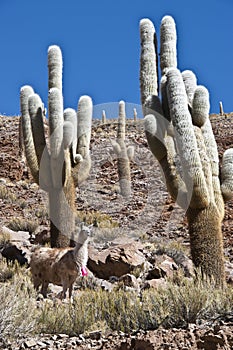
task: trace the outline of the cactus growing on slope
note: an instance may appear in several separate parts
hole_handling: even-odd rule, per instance
[[[217,285],[224,285],[225,279],[223,245],[221,225],[224,215],[224,202],[233,197],[233,149],[225,151],[223,158],[221,176],[219,172],[219,160],[216,142],[213,133],[209,117],[209,94],[205,86],[198,86],[195,75],[190,71],[185,71],[181,73],[177,67],[176,46],[176,32],[175,23],[172,17],[166,15],[161,22],[160,50],[161,86],[161,102],[157,90],[157,78],[150,75],[156,73],[157,60],[148,63],[144,58],[143,47],[147,47],[148,52],[156,51],[153,38],[156,34],[152,22],[148,19],[143,19],[140,23],[140,33],[142,44],[140,84],[141,88],[147,87],[141,92],[141,99],[145,120],[145,131],[150,149],[161,165],[168,190],[172,197],[186,212],[189,230],[191,254],[195,266],[200,267],[203,273],[214,278]],[[148,81],[156,84],[155,88],[147,88]],[[153,63],[154,69],[150,68]],[[152,95],[149,91],[154,91]]]
[[[44,106],[39,96],[33,92],[32,87],[26,85],[22,87],[20,93],[21,115],[22,127],[26,159],[34,180],[42,189],[48,192],[49,200],[50,227],[51,243],[51,247],[65,247],[69,245],[74,232],[75,218],[75,188],[87,178],[90,170],[91,162],[89,148],[91,131],[92,113],[92,99],[88,96],[83,96],[79,99],[77,112],[69,107],[63,111],[62,78],[62,54],[60,48],[55,45],[51,45],[48,50],[48,83],[49,87],[48,102],[49,136],[47,139],[44,127],[44,123],[45,113]]]
[[[126,121],[125,102],[120,100],[119,105],[119,115],[118,119],[117,140],[112,142],[113,148],[117,156],[118,166],[118,172],[120,187],[121,195],[125,197],[129,197],[131,193],[131,184],[130,163],[131,159],[132,161],[134,151],[133,146],[127,147],[125,143],[125,127]]]

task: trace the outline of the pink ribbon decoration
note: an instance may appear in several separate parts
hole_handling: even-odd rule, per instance
[[[88,273],[86,267],[84,266],[81,268],[81,271],[83,278],[85,275],[86,277]]]

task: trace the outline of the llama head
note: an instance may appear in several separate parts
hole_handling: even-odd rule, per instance
[[[91,226],[87,226],[83,223],[81,223],[80,231],[78,237],[78,241],[76,241],[80,244],[84,244],[89,238],[91,234]]]

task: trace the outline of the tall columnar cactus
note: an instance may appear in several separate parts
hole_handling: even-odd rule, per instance
[[[117,140],[112,142],[113,148],[117,156],[118,166],[118,172],[120,187],[121,195],[125,197],[129,197],[131,193],[131,179],[130,166],[130,162],[133,158],[134,152],[133,146],[127,147],[125,143],[125,127],[126,122],[125,103],[124,101],[119,101],[119,112],[118,123],[117,136]]]
[[[160,62],[161,74],[161,101],[154,87],[154,95],[149,94],[152,88],[141,91],[141,99],[143,107],[146,135],[150,149],[161,165],[168,190],[172,197],[186,212],[188,223],[190,238],[191,255],[195,266],[200,267],[203,273],[214,278],[217,285],[224,285],[225,279],[223,245],[221,225],[224,215],[224,203],[233,197],[233,148],[224,152],[222,163],[221,176],[219,172],[219,161],[218,152],[209,117],[209,94],[205,86],[198,86],[195,75],[190,71],[185,71],[181,73],[177,67],[176,42],[176,34],[175,23],[172,17],[166,15],[161,22]],[[148,62],[144,58],[143,47],[147,47],[148,52],[156,51],[152,38],[155,32],[153,24],[147,19],[143,19],[140,24],[142,47],[140,84],[142,88],[146,87],[148,82],[157,82],[157,78],[150,75],[156,73],[156,60]],[[148,34],[148,28],[152,32]],[[154,69],[150,68],[153,63]]]
[[[42,189],[48,192],[49,202],[51,244],[52,247],[64,247],[69,245],[74,232],[75,218],[75,188],[83,182],[87,177],[90,171],[91,163],[89,148],[90,142],[93,103],[89,96],[83,96],[79,98],[77,113],[74,109],[68,108],[63,111],[62,78],[62,53],[58,46],[54,45],[49,47],[48,52],[48,82],[49,88],[48,103],[49,134],[47,137],[44,127],[45,112],[43,103],[38,95],[34,93],[32,87],[28,86],[22,86],[20,94],[21,112],[21,116],[24,145],[27,162],[34,180]]]

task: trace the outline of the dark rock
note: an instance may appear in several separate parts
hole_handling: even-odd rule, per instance
[[[17,248],[16,245],[9,245],[5,247],[4,247],[1,253],[4,258],[6,258],[7,262],[8,263],[17,261],[21,266],[29,263],[26,257],[25,256],[25,252],[22,252],[22,250]]]
[[[110,247],[100,252],[90,246],[89,253],[88,267],[98,278],[109,279],[111,275],[119,277],[126,274],[131,272],[134,268],[142,267],[145,262],[145,258],[143,254],[138,248],[142,246],[136,242],[127,244],[117,245],[113,247]]]

